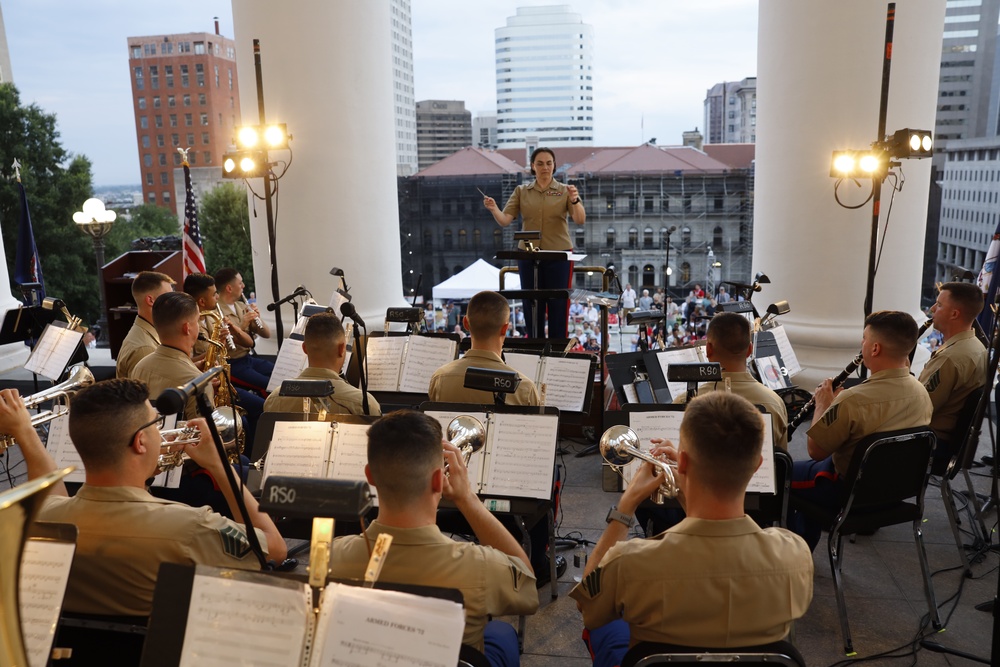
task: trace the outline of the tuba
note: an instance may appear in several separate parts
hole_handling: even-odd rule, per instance
[[[615,425],[607,429],[603,434],[599,443],[600,451],[604,460],[621,474],[621,468],[637,458],[653,464],[663,476],[660,487],[654,492],[651,498],[655,504],[663,504],[667,498],[673,498],[677,496],[678,489],[674,475],[675,463],[671,461],[661,460],[639,449],[639,438],[633,430],[625,426]]]
[[[59,401],[65,403],[76,390],[94,383],[93,373],[83,365],[75,367],[67,380],[59,384],[37,393],[24,397],[23,401],[26,408],[33,409],[47,401]],[[33,426],[38,426],[68,414],[68,410],[58,410],[55,409],[41,412],[33,416],[31,422]],[[7,434],[0,434],[0,454],[15,443],[13,437]]]

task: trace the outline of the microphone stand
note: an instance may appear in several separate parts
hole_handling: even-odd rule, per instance
[[[359,383],[362,393],[362,407],[365,416],[370,416],[370,407],[367,388],[367,379],[365,369],[367,355],[366,350],[363,350],[361,346],[360,327],[356,320],[353,327],[354,347],[356,352],[355,357],[358,363]]]

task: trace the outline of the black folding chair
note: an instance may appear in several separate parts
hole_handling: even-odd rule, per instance
[[[928,566],[922,531],[924,493],[929,479],[931,457],[936,440],[933,432],[924,427],[872,434],[856,446],[843,487],[843,493],[839,509],[833,510],[793,497],[791,501],[792,508],[829,528],[828,549],[846,654],[851,655],[853,650],[841,577],[843,535],[872,532],[881,527],[911,522],[924,582],[925,593],[934,628],[941,626]]]
[[[764,528],[773,526],[786,527],[792,468],[793,463],[790,455],[785,451],[775,448],[774,457],[775,494],[763,494],[763,493],[748,495],[745,501],[746,512],[759,525]]]
[[[641,642],[630,648],[623,659],[621,667],[645,667],[653,665],[670,664],[724,664],[734,663],[755,665],[759,664],[776,665],[786,667],[805,667],[806,663],[797,649],[789,641],[779,641],[759,646],[720,649],[697,648],[649,642]]]

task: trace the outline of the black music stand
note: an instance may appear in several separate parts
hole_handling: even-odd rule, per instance
[[[520,250],[496,252],[495,259],[501,260],[528,261],[532,263],[533,278],[535,289],[525,290],[500,290],[500,294],[509,300],[519,299],[523,301],[532,303],[532,317],[527,320],[528,335],[532,338],[542,338],[544,332],[536,331],[536,325],[542,321],[539,315],[539,305],[550,299],[569,299],[570,292],[569,288],[563,289],[538,289],[539,270],[540,262],[547,261],[566,261],[569,253],[562,251],[528,250]]]

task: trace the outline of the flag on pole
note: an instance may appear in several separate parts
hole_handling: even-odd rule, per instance
[[[992,334],[994,320],[994,315],[990,306],[995,302],[1000,281],[996,281],[996,273],[1000,259],[1000,222],[997,227],[992,237],[982,269],[977,279],[977,284],[985,295],[986,303],[978,318],[980,324],[988,337]]]
[[[190,168],[187,158],[187,150],[179,149],[183,157],[183,166],[185,181],[186,197],[184,213],[183,248],[183,271],[185,276],[192,273],[205,273],[205,261],[201,235],[197,218],[197,211],[194,192],[192,186]]]
[[[16,179],[19,192],[20,208],[16,249],[14,281],[18,286],[36,282],[41,285],[39,299],[44,298],[44,284],[38,251],[35,243],[26,193],[20,179],[19,170],[20,165],[15,159],[14,166]]]

